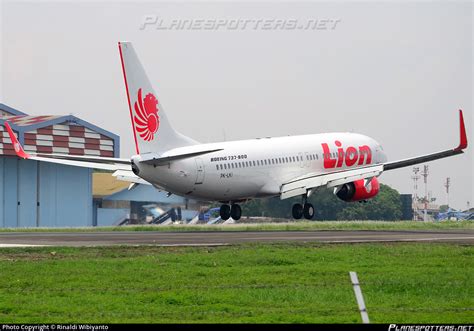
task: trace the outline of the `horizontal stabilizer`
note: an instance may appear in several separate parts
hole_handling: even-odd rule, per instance
[[[176,161],[184,159],[198,156],[215,152],[224,150],[222,149],[214,149],[212,150],[206,150],[194,152],[180,154],[164,156],[162,157],[153,157],[153,158],[140,161],[140,163],[158,166],[163,165],[165,165],[173,161]]]

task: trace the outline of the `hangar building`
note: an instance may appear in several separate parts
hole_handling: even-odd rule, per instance
[[[8,120],[26,152],[43,153],[62,153],[67,154],[112,157],[119,157],[119,140],[118,136],[72,115],[62,116],[53,115],[39,116],[31,116],[0,103],[0,227],[54,227],[94,226],[92,187],[92,169],[84,168],[27,160],[21,160],[16,157],[9,137],[3,126],[4,121]]]

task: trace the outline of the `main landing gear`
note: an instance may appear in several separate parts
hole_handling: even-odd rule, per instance
[[[233,204],[230,206],[227,204],[223,204],[220,208],[220,216],[222,220],[227,220],[231,217],[236,221],[240,219],[241,217],[242,212],[241,207],[237,204]]]
[[[304,215],[304,218],[309,220],[313,219],[315,211],[314,207],[311,203],[307,203],[307,195],[303,195],[303,202],[302,204],[298,203],[293,205],[292,210],[292,215],[294,219],[301,219]]]

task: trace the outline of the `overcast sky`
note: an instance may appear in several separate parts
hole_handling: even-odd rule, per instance
[[[473,206],[473,146],[472,24],[473,6],[471,2],[434,3],[430,2],[259,2],[105,2],[99,3],[72,1],[38,2],[3,1],[1,9],[1,72],[0,101],[32,115],[72,114],[121,136],[121,157],[131,156],[134,147],[117,43],[120,39],[132,41],[171,121],[178,130],[202,143],[228,140],[337,131],[352,131],[369,135],[382,144],[390,160],[438,151],[459,144],[458,109],[463,108],[471,145],[467,154],[430,163],[429,190],[441,205],[447,202],[443,182],[451,176],[451,206],[465,209],[468,200]],[[261,25],[252,24],[234,29],[230,24],[211,31],[198,26],[195,30],[171,28],[172,22],[180,20],[202,20],[208,24],[228,19],[262,21]],[[410,167],[385,173],[379,179],[404,193],[413,193]],[[319,25],[314,29],[291,28],[293,19],[301,26],[318,19]],[[151,21],[155,19],[162,20],[160,29],[150,24],[141,29],[144,20]],[[419,193],[424,192],[423,184],[419,184]]]

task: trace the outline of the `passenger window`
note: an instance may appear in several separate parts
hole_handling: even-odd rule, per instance
[[[255,161],[252,161],[253,163],[254,168],[256,166],[256,162]]]

